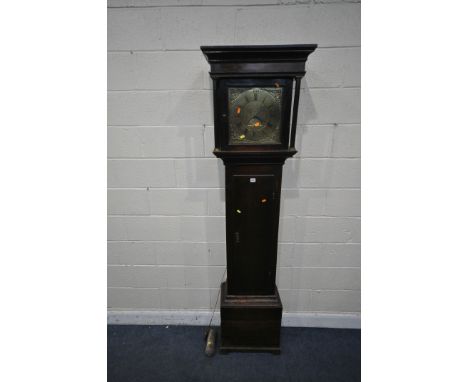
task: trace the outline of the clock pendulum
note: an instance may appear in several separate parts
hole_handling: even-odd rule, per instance
[[[264,351],[279,353],[282,310],[282,303],[275,283],[276,271],[282,168],[286,159],[296,154],[295,139],[301,78],[305,75],[305,63],[309,54],[316,50],[317,44],[303,45],[237,46],[202,46],[201,49],[211,68],[210,73],[213,83],[215,148],[213,152],[215,156],[222,159],[225,165],[227,280],[221,284],[221,352],[238,351]]]

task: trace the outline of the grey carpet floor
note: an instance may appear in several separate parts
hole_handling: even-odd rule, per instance
[[[211,358],[204,356],[204,327],[196,326],[152,326],[108,325],[108,382],[198,381],[202,382],[221,381],[226,382],[233,381],[252,382],[259,381],[298,382],[302,381],[327,382],[344,381],[349,382],[360,381],[360,330],[313,328],[282,328],[281,339],[281,355],[275,355],[264,353],[242,353],[216,354]]]

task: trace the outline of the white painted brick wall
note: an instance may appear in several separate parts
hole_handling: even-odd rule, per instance
[[[108,0],[108,215],[108,310],[210,310],[214,306],[226,262],[224,208],[224,165],[212,155],[214,141],[213,130],[212,85],[208,75],[209,67],[199,49],[200,45],[221,44],[265,44],[318,43],[319,47],[307,63],[307,74],[302,83],[297,140],[298,156],[287,161],[284,168],[279,237],[277,281],[286,312],[314,312],[347,313],[360,311],[360,5],[357,0]]]
[[[118,158],[135,158],[188,157],[204,157],[203,144],[203,126],[168,127],[164,126],[158,127],[121,127],[113,126],[108,129],[108,141],[109,143],[108,156]]]

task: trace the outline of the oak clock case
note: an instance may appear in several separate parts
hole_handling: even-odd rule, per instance
[[[297,152],[294,146],[301,78],[305,75],[305,63],[309,54],[317,48],[315,44],[305,45],[254,46],[201,46],[202,51],[211,67],[210,74],[213,84],[215,146],[214,155],[223,160],[225,167],[227,278],[221,285],[221,336],[220,351],[266,351],[278,354],[280,350],[282,303],[275,283],[276,275],[279,217],[281,192],[282,170],[285,160]]]

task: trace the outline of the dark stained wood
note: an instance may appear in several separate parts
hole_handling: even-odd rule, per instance
[[[305,63],[309,54],[316,50],[317,44],[303,45],[239,46],[201,46],[202,50],[211,67],[210,75],[213,81],[215,140],[214,155],[222,159],[226,167],[226,223],[227,281],[221,285],[221,351],[267,351],[279,354],[282,305],[278,291],[275,285],[282,170],[283,162],[297,153],[294,146],[300,88],[300,79],[305,75]],[[280,144],[229,144],[228,91],[229,87],[274,87],[282,87]],[[293,109],[292,104],[294,81],[296,89]]]
[[[281,327],[282,305],[276,286],[272,295],[264,296],[241,296],[243,295],[232,296],[228,295],[226,283],[222,283],[221,288],[221,337],[220,350],[225,352],[232,351],[257,351],[271,352],[276,354],[280,354],[280,333]]]
[[[305,75],[305,63],[308,57],[316,48],[317,44],[305,44],[307,45],[237,46],[202,46],[201,49],[211,67],[210,75],[213,80],[215,141],[216,156],[223,158],[222,152],[231,151],[253,151],[278,153],[279,150],[286,150],[295,146],[289,146],[289,141],[293,82],[298,80]],[[284,91],[282,106],[282,128],[281,145],[228,145],[228,115],[227,88],[236,84],[244,86],[281,86]],[[297,106],[292,116],[293,121],[297,121]]]
[[[278,226],[281,188],[282,164],[247,164],[231,163],[226,165],[226,225],[227,262],[228,295],[273,295],[275,286]]]
[[[201,48],[207,60],[211,65],[211,70],[210,74],[214,78],[244,76],[251,76],[257,78],[264,76],[279,74],[283,76],[303,76],[305,73],[305,63],[309,54],[317,48],[317,44],[308,44],[304,45],[274,45],[240,46],[202,46]]]
[[[300,90],[301,78],[296,78],[295,92],[294,97],[293,112],[293,116],[291,124],[291,128],[290,147],[293,148],[295,147],[295,145],[296,129],[297,125],[297,117],[299,101]]]

